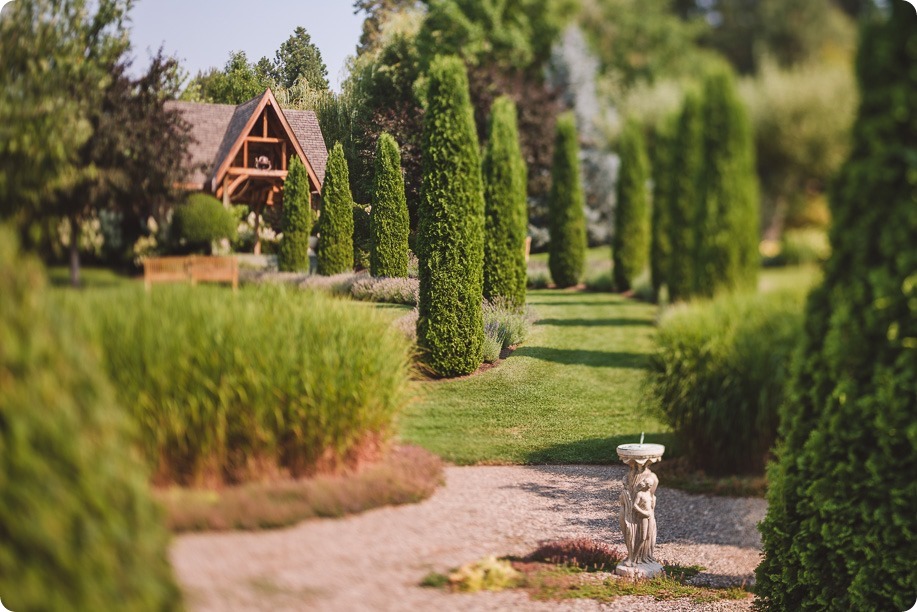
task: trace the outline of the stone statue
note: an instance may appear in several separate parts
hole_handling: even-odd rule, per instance
[[[616,573],[620,575],[643,577],[651,577],[662,571],[662,566],[655,560],[656,526],[655,512],[658,477],[648,468],[649,464],[660,459],[664,448],[660,445],[623,445],[618,447],[618,453],[630,468],[623,481],[623,489],[620,496],[621,510],[620,525],[627,551],[627,558],[616,568]]]

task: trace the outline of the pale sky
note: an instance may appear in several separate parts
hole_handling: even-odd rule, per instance
[[[353,15],[352,0],[138,0],[132,12],[132,41],[137,67],[146,68],[150,57],[162,44],[167,54],[178,57],[184,69],[194,76],[199,70],[224,66],[232,50],[244,50],[252,63],[264,55],[273,60],[275,52],[297,26],[303,26],[319,49],[328,69],[328,77],[333,89],[338,91],[342,80],[346,57],[354,54],[361,31],[363,15]]]

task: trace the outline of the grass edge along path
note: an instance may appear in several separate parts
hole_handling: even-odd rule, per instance
[[[420,384],[420,398],[403,413],[397,422],[404,441],[424,447],[451,462],[461,465],[480,464],[606,464],[616,462],[615,447],[621,443],[638,441],[642,431],[648,441],[671,445],[672,439],[667,427],[654,415],[646,414],[642,407],[645,362],[653,346],[655,306],[611,294],[558,290],[529,291],[528,303],[539,317],[528,340],[495,368],[467,377],[443,381],[426,381]]]

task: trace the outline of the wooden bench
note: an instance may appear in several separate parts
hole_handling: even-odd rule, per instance
[[[145,288],[149,291],[154,282],[190,282],[193,286],[200,282],[230,282],[234,291],[238,289],[238,263],[235,256],[203,256],[193,255],[191,256],[161,257],[147,258],[143,260]]]

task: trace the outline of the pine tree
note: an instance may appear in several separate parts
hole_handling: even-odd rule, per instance
[[[667,279],[670,301],[686,300],[695,295],[697,242],[697,220],[699,204],[700,175],[703,164],[703,127],[700,96],[690,92],[686,97],[679,115],[674,137],[671,143],[670,159],[671,185],[668,192],[668,204],[664,204],[670,215],[669,240],[672,255],[669,264]]]
[[[672,185],[675,179],[676,170],[672,163],[673,148],[672,144],[677,127],[677,115],[671,115],[665,119],[661,128],[656,135],[654,150],[654,157],[651,163],[653,180],[650,249],[650,269],[654,295],[658,301],[663,286],[668,286],[669,282],[668,276],[672,266],[671,223]]]
[[[419,315],[417,325],[418,342],[428,366],[439,376],[453,376],[471,373],[482,364],[484,335],[482,310],[484,203],[480,156],[465,68],[460,59],[453,57],[438,57],[433,60],[428,77],[427,106],[423,138],[423,170],[422,193],[419,210],[418,255],[420,263]]]
[[[308,272],[310,268],[309,249],[309,239],[312,227],[311,193],[307,171],[303,163],[297,156],[292,156],[287,177],[284,182],[281,225],[283,235],[278,250],[278,267],[280,271]]]
[[[407,277],[409,221],[399,147],[394,138],[387,133],[382,133],[377,142],[375,160],[375,170],[370,221],[370,268],[372,276],[399,277]]]
[[[587,244],[584,207],[584,195],[580,175],[577,132],[574,114],[567,112],[558,117],[552,173],[552,183],[550,195],[550,223],[549,268],[555,285],[562,288],[576,285],[581,279],[584,269]]]
[[[709,73],[705,80],[701,114],[704,127],[703,156],[698,210],[696,289],[700,295],[711,296],[721,289],[729,290],[752,287],[756,284],[759,263],[758,246],[759,206],[751,126],[737,91],[732,74],[726,68]]]
[[[866,25],[856,65],[863,99],[853,131],[853,149],[832,190],[832,254],[825,267],[824,283],[811,294],[807,308],[803,345],[782,417],[778,460],[769,473],[769,508],[762,526],[764,558],[757,570],[757,607],[768,610],[903,610],[913,606],[917,573],[915,564],[917,444],[917,251],[917,191],[915,153],[917,149],[917,71],[917,18],[912,7],[895,1],[888,21]]]
[[[492,106],[487,146],[484,153],[483,172],[485,203],[484,280],[484,297],[490,300],[498,298],[517,309],[525,306],[527,274],[524,249],[527,230],[526,169],[520,147],[515,104],[506,96],[497,99]]]
[[[347,164],[341,144],[336,143],[329,156],[322,192],[322,209],[319,221],[319,238],[317,248],[317,270],[320,275],[333,275],[352,271],[354,264],[353,237],[354,227],[352,206],[353,202],[349,187],[349,176]]]
[[[617,197],[613,246],[613,269],[615,284],[618,290],[626,291],[632,288],[635,280],[645,269],[649,258],[649,166],[644,139],[639,126],[633,122],[627,122],[621,136],[620,147],[621,164],[617,185]]]

